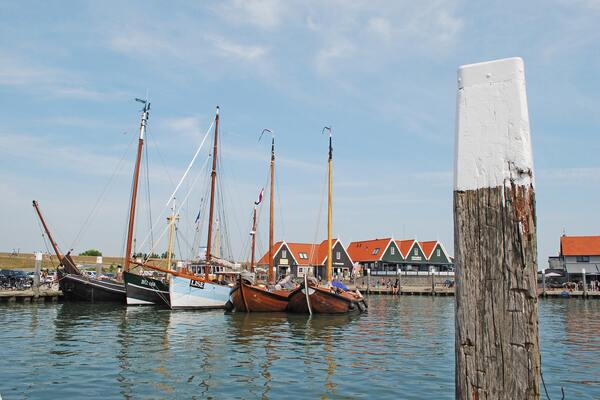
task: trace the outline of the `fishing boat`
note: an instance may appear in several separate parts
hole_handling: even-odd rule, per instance
[[[354,292],[350,291],[339,281],[332,281],[332,157],[333,153],[332,142],[332,131],[330,127],[325,127],[322,132],[329,131],[328,172],[328,212],[327,235],[327,258],[324,277],[325,281],[325,285],[319,285],[316,280],[305,275],[304,281],[297,289],[293,290],[289,297],[288,311],[296,313],[311,314],[315,313],[322,314],[342,314],[354,312],[365,312],[367,307],[363,297],[358,291]]]
[[[256,240],[256,224],[257,206],[262,202],[262,189],[257,200],[254,204],[253,217],[253,221],[251,233],[252,237],[250,270],[248,274],[240,274],[238,282],[231,291],[231,301],[235,311],[244,312],[282,312],[286,310],[288,305],[290,292],[289,290],[276,290],[265,285],[254,283],[255,246]],[[273,246],[274,237],[273,233],[274,213],[274,179],[275,157],[275,140],[271,130],[265,129],[261,134],[268,132],[272,134],[270,172],[270,207],[269,230],[269,245],[268,258],[269,262],[268,271],[268,284],[273,285],[275,280]]]
[[[211,278],[211,270],[217,269],[218,260],[212,256],[213,242],[213,230],[215,203],[219,131],[219,107],[217,107],[214,123],[214,133],[212,157],[210,200],[206,253],[203,264],[204,274],[200,276],[187,270],[179,271],[171,269],[166,269],[147,263],[132,262],[138,265],[171,275],[169,289],[170,308],[175,309],[226,309],[231,308],[230,296],[231,286],[226,282]]]
[[[39,203],[34,200],[33,205],[48,239],[60,263],[57,274],[60,289],[67,300],[97,302],[125,302],[125,289],[123,283],[109,279],[95,279],[83,274],[76,265],[69,252],[63,256],[48,227],[39,207]]]

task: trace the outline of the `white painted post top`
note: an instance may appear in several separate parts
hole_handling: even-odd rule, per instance
[[[487,187],[496,187],[509,184],[511,180],[520,185],[534,185],[532,155],[523,60],[518,57],[460,66],[458,70],[458,88],[454,183],[455,190],[471,190]]]

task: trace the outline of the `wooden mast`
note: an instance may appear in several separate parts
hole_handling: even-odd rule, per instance
[[[139,176],[142,152],[147,121],[149,115],[150,103],[146,100],[136,99],[136,101],[143,103],[144,107],[142,111],[138,144],[136,161],[133,178],[129,216],[128,230],[127,235],[126,250],[124,260],[124,271],[128,273],[130,269],[132,244],[134,229],[135,214],[137,195]]]
[[[167,258],[167,269],[172,270],[171,266],[171,262],[173,250],[173,240],[174,236],[175,222],[179,217],[175,214],[175,206],[173,203],[172,213],[167,219],[169,227],[168,235]],[[171,276],[169,274],[169,279]]]
[[[33,200],[33,206],[41,222],[51,244],[59,260],[59,262],[62,262],[63,257],[47,226],[45,221],[39,209],[39,205],[37,201]]]
[[[216,183],[217,154],[219,118],[219,106],[216,107],[215,128],[214,135],[213,154],[211,178],[211,184],[210,203],[208,227],[208,231],[206,255],[204,273],[205,271],[205,279],[209,281],[212,244],[212,228],[213,222],[214,206]]]
[[[327,261],[325,275],[325,282],[331,282],[332,278],[332,151],[332,132],[330,127],[323,128],[329,131],[329,144],[328,167],[328,212],[327,235]]]
[[[269,230],[269,261],[268,282],[272,284],[275,280],[275,269],[273,253],[274,239],[274,186],[275,162],[274,135],[272,138],[271,159],[270,166],[270,207]]]
[[[253,222],[251,236],[252,234],[252,240],[251,257],[250,268],[250,272],[254,272],[255,254],[256,231],[256,220],[257,210],[257,206],[255,203],[253,213]]]

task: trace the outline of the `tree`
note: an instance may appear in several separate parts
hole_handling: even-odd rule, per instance
[[[161,258],[166,259],[168,254],[167,253],[166,251],[161,254]],[[175,254],[174,251],[171,255],[172,258],[175,258]]]
[[[94,256],[99,257],[97,256],[102,256],[102,252],[98,250],[94,249],[89,249],[79,254],[79,256]]]

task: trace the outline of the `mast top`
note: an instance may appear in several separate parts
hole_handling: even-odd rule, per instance
[[[216,115],[219,115],[220,107],[218,106],[216,106]]]
[[[333,154],[332,145],[332,127],[330,126],[325,126],[322,131],[322,135],[326,130],[329,132],[329,160],[332,160],[332,152]]]

